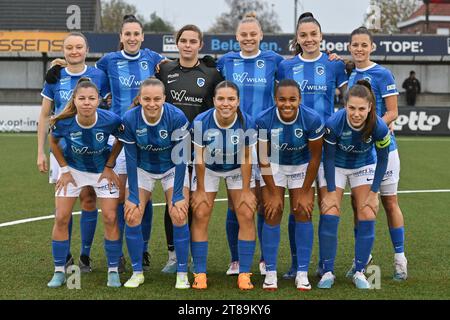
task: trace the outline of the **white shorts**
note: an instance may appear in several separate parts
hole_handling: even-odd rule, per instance
[[[327,186],[324,169],[323,162],[321,162],[318,171],[318,175],[316,179],[316,184],[320,185],[319,186],[319,188],[322,188]]]
[[[175,173],[175,167],[170,169],[164,173],[160,174],[156,174],[150,173],[140,168],[137,168],[138,184],[138,188],[143,189],[150,192],[153,192],[155,185],[156,181],[160,180],[165,193],[169,189],[174,187]],[[187,168],[185,172],[184,185],[185,187],[189,188],[189,173]],[[126,187],[129,188],[128,179],[127,180]]]
[[[354,169],[348,169],[337,167],[335,169],[335,184],[337,188],[345,189],[347,181],[349,181],[350,188],[354,188],[363,185],[371,185],[373,182],[375,171],[376,164],[372,164],[366,166]]]
[[[276,186],[291,189],[295,189],[303,187],[303,184],[306,176],[306,172],[308,167],[308,163],[306,163],[301,165],[293,166],[282,165],[278,166],[271,165],[272,173],[273,178]],[[261,187],[266,185],[263,179],[261,179]],[[312,187],[315,187],[315,183],[313,183]]]
[[[102,173],[92,173],[80,171],[73,168],[69,167],[70,172],[77,185],[76,187],[70,183],[67,187],[67,191],[64,196],[64,190],[61,190],[58,195],[55,191],[55,197],[78,197],[84,186],[92,186],[98,198],[119,198],[119,191],[117,186],[113,185],[110,191],[107,179],[103,179],[99,182],[97,182],[101,174]]]
[[[225,180],[228,189],[233,190],[238,189],[242,189],[242,178],[241,169],[237,168],[233,170],[225,172],[216,172],[209,169],[205,167],[205,179],[204,177],[205,185],[205,192],[217,192],[219,189],[220,179],[222,176]],[[197,178],[194,165],[192,177],[191,190],[195,191],[197,187]],[[255,175],[252,169],[252,172],[250,182],[250,187],[253,188],[255,187]]]
[[[126,165],[125,148],[123,147],[116,160],[116,164],[113,170],[114,170],[117,175],[126,175],[127,173]],[[110,135],[109,137],[108,144],[112,146],[114,142],[116,139],[114,136]]]
[[[49,182],[50,184],[54,184],[57,182],[59,175],[60,168],[59,164],[54,156],[52,152],[50,152],[49,157]]]
[[[398,188],[398,184],[400,177],[400,162],[398,150],[397,149],[389,153],[388,166],[385,174],[382,180],[380,188],[380,195],[383,196],[396,195]]]

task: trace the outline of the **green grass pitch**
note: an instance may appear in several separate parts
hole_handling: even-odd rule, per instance
[[[348,196],[344,197],[343,214],[339,230],[339,242],[336,269],[337,280],[332,290],[320,290],[316,288],[317,280],[313,275],[318,259],[318,214],[316,209],[314,220],[315,234],[313,255],[310,268],[310,278],[314,290],[304,293],[296,290],[293,281],[279,280],[278,292],[266,292],[262,290],[263,277],[258,273],[259,245],[256,252],[253,266],[255,290],[241,293],[236,286],[236,278],[225,275],[229,259],[225,230],[226,202],[216,202],[209,230],[210,239],[208,263],[209,288],[205,291],[186,290],[182,291],[174,289],[175,276],[162,274],[161,270],[167,258],[163,221],[163,207],[154,207],[153,227],[150,245],[151,257],[151,270],[145,273],[146,283],[137,289],[112,289],[106,287],[106,263],[104,255],[101,218],[98,224],[92,254],[94,271],[81,277],[81,290],[70,290],[65,287],[49,290],[46,285],[53,272],[50,242],[53,220],[45,220],[0,228],[1,253],[0,258],[0,299],[139,299],[200,300],[207,299],[240,300],[262,300],[266,299],[299,300],[344,299],[360,300],[371,299],[450,299],[449,257],[450,193],[409,193],[399,195],[400,205],[405,216],[406,232],[406,253],[409,263],[409,280],[401,283],[392,280],[393,268],[393,250],[389,235],[384,210],[380,210],[377,220],[375,245],[373,251],[374,263],[381,268],[381,290],[358,291],[344,275],[353,258],[353,225]],[[1,155],[0,212],[0,223],[52,214],[54,204],[52,188],[47,182],[47,176],[39,173],[36,167],[36,136],[31,134],[0,134]],[[401,173],[400,190],[423,190],[450,189],[450,171],[447,166],[450,156],[450,138],[399,138],[399,149],[402,166]],[[283,220],[278,272],[280,277],[290,264],[287,224],[288,205]],[[72,253],[78,257],[80,245],[79,216],[75,216],[72,243]],[[162,201],[161,189],[155,192],[154,204]],[[130,276],[129,272],[121,276],[123,283]],[[223,187],[218,197],[224,199]]]

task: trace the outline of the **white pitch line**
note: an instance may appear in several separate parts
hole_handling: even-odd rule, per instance
[[[44,220],[53,219],[55,215],[47,215],[49,216],[44,216],[26,219],[23,219],[4,223],[0,224],[0,228],[10,226],[22,224],[32,222]],[[439,189],[435,190],[412,190],[398,191],[399,194],[404,194],[427,193],[449,193],[450,189]],[[218,198],[220,199],[215,199],[215,202],[224,202],[228,200],[227,198]],[[155,207],[158,207],[167,205],[164,203],[157,203],[152,205]],[[73,215],[79,215],[82,213],[79,211],[77,212],[73,212]],[[345,195],[350,195],[350,193],[346,191]],[[289,195],[285,195],[286,199]]]

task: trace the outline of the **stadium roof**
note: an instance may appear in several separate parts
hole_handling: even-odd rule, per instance
[[[436,22],[450,22],[450,3],[440,4],[430,3],[429,6],[429,21]],[[426,7],[424,3],[420,8],[413,13],[407,20],[400,22],[396,25],[400,28],[402,28],[421,22],[425,22],[426,18]]]
[[[26,0],[14,0],[12,1],[0,1],[0,30],[30,30],[63,31],[74,30],[83,31],[98,31],[100,24],[100,0],[48,0],[44,1]],[[79,27],[74,27],[74,16],[77,16]]]

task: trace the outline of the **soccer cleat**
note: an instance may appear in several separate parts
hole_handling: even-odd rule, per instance
[[[352,267],[348,270],[346,274],[346,278],[352,278],[354,276],[355,272],[356,265],[355,263],[355,259],[353,259],[352,262]],[[365,268],[373,262],[373,258],[371,254],[370,253],[368,261]]]
[[[84,273],[88,273],[92,271],[91,264],[90,265],[91,260],[89,256],[85,255],[80,255],[78,264],[81,272]]]
[[[67,270],[69,266],[74,265],[74,260],[72,255],[70,253],[68,256],[67,254],[65,266],[65,270]]]
[[[371,288],[370,284],[367,280],[363,272],[355,272],[355,273],[353,276],[353,282],[358,289],[369,289]]]
[[[238,286],[240,290],[250,290],[254,288],[253,284],[251,282],[251,277],[252,273],[240,273],[238,277]]]
[[[323,274],[323,275],[318,283],[317,287],[321,289],[331,289],[332,285],[333,286],[335,279],[335,275],[330,271]]]
[[[200,290],[207,289],[207,278],[206,273],[194,273],[194,281],[191,288]]]
[[[143,273],[133,273],[133,274],[129,280],[124,284],[124,287],[129,288],[136,288],[143,284],[145,279]]]
[[[263,285],[263,290],[268,291],[276,291],[278,287],[277,286],[277,272],[275,271],[267,271]]]
[[[190,287],[190,285],[188,277],[187,272],[177,272],[175,289],[189,289]]]
[[[226,271],[226,275],[239,275],[239,261],[234,261],[230,263],[229,266],[228,270]]]
[[[295,284],[298,290],[303,291],[308,291],[312,289],[310,282],[309,283],[307,272],[302,272],[298,271],[295,280]]]
[[[291,267],[287,272],[283,274],[282,278],[286,280],[295,279],[297,271],[297,268]]]
[[[394,274],[393,279],[397,281],[403,281],[407,279],[407,259],[405,258],[403,259],[396,259],[394,262]]]
[[[123,273],[126,272],[126,261],[124,257],[125,256],[121,256],[119,260],[118,271],[119,273]]]
[[[120,277],[119,276],[118,272],[108,272],[108,276],[107,285],[108,287],[112,287],[116,288],[121,287]]]
[[[324,274],[324,272],[323,268],[319,265],[317,268],[315,273],[316,277],[318,277],[320,280]]]
[[[167,262],[163,269],[160,271],[163,273],[176,273],[177,271],[177,261],[176,257],[170,257]]]
[[[60,287],[64,284],[66,283],[65,273],[63,272],[55,272],[52,278],[48,284],[46,285],[50,288],[56,288]]]
[[[260,274],[265,276],[267,272],[266,271],[266,265],[265,261],[261,261],[260,260],[259,265]]]
[[[143,262],[142,267],[143,265],[143,270],[146,271],[150,270],[150,253],[148,252],[144,252],[143,255]]]

